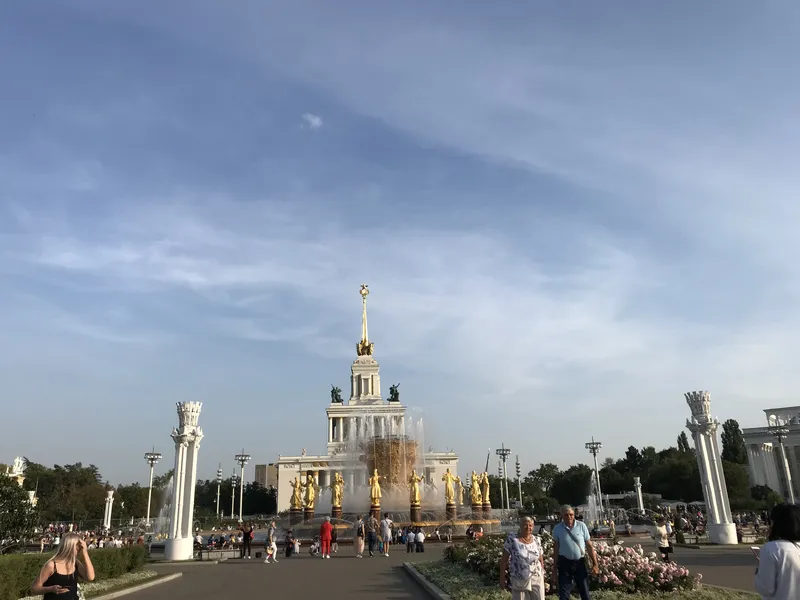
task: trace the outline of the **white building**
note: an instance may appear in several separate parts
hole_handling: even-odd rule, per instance
[[[800,406],[764,410],[768,425],[764,427],[743,429],[743,436],[748,452],[749,470],[751,485],[765,485],[779,493],[787,500],[800,497],[798,487],[800,480]],[[781,440],[785,457],[782,453],[781,445],[779,440]]]
[[[369,475],[366,464],[359,460],[352,450],[360,442],[376,437],[404,436],[415,437],[406,418],[406,407],[399,402],[399,393],[388,400],[382,399],[379,365],[372,355],[374,344],[368,339],[366,301],[369,291],[366,285],[362,285],[362,337],[357,346],[357,357],[351,365],[349,401],[344,401],[337,393],[338,389],[332,390],[330,405],[326,408],[327,422],[326,454],[320,455],[308,455],[304,448],[300,455],[285,456],[281,454],[275,464],[277,468],[277,503],[279,512],[288,510],[292,492],[291,481],[297,476],[302,482],[311,470],[320,488],[329,486],[335,472],[341,472],[345,481],[343,511],[360,510],[369,501],[365,491]],[[438,485],[446,468],[457,474],[458,456],[453,452],[434,452],[418,447],[417,451],[422,464],[420,474],[428,484]]]

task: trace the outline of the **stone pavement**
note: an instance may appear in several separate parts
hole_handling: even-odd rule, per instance
[[[244,598],[280,596],[294,600],[314,599],[339,600],[383,599],[390,600],[428,600],[428,594],[407,575],[402,566],[405,561],[435,560],[441,558],[445,544],[428,544],[424,554],[406,554],[405,550],[392,552],[389,558],[382,556],[355,558],[352,546],[344,545],[339,553],[326,560],[310,556],[307,551],[289,559],[279,559],[279,564],[264,564],[262,560],[231,559],[215,565],[161,565],[154,568],[160,572],[183,571],[183,576],[177,580],[129,595],[130,600],[207,600],[239,596]]]
[[[428,596],[403,570],[402,563],[406,561],[437,560],[441,557],[446,544],[428,544],[424,554],[407,554],[396,547],[389,558],[379,556],[356,559],[352,554],[353,546],[343,545],[341,551],[329,560],[309,556],[306,551],[290,559],[281,559],[278,564],[265,564],[258,559],[247,560],[233,559],[216,564],[174,565],[157,565],[153,567],[160,572],[183,572],[182,578],[128,596],[133,600],[207,600],[230,597],[234,594],[248,597],[279,593],[296,600],[319,599],[321,592],[327,600],[354,600],[379,598],[389,600],[427,600]],[[753,592],[753,579],[756,563],[748,548],[741,547],[676,548],[675,561],[702,575],[704,583]],[[642,545],[646,551],[652,550],[646,543]]]

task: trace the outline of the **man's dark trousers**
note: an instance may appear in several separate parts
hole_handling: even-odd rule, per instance
[[[372,556],[376,545],[377,537],[375,531],[367,531],[368,550],[371,557]]]
[[[568,559],[563,556],[558,556],[558,586],[559,600],[570,600],[570,596],[574,585],[579,593],[581,600],[590,600],[589,589],[589,578],[584,559],[572,560]]]

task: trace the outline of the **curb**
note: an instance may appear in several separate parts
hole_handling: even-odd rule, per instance
[[[108,593],[95,596],[92,598],[102,598],[105,600],[110,600],[156,586],[179,578],[184,574],[180,573],[171,574],[154,578],[153,580],[144,582],[138,585],[133,586],[117,591],[113,591]]]
[[[437,586],[428,580],[410,563],[404,561],[403,566],[406,571],[411,577],[413,579],[424,588],[427,593],[435,600],[451,600],[451,596],[447,594]]]
[[[183,566],[190,566],[215,565],[219,563],[219,560],[208,560],[204,561],[192,560],[190,561],[152,561],[147,563],[147,565],[154,568],[162,566],[174,566],[178,565]],[[223,561],[228,559],[219,559]]]

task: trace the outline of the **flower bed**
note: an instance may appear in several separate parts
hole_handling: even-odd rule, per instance
[[[627,593],[640,592],[664,592],[682,590],[690,591],[698,588],[701,576],[691,574],[685,567],[661,561],[654,552],[646,553],[640,545],[631,546],[611,545],[601,540],[593,540],[598,559],[599,575],[590,579],[592,590],[614,590]],[[502,556],[504,537],[485,537],[478,541],[449,546],[445,552],[446,560],[465,567],[480,575],[487,583],[492,584],[499,581],[499,564]],[[545,572],[549,575],[553,568],[553,539],[548,533],[540,535],[545,557]],[[544,585],[549,590],[549,580]]]
[[[14,554],[0,556],[0,600],[15,600],[27,596],[29,588],[45,563],[52,557],[51,553],[38,554],[30,553],[28,554]],[[132,546],[120,549],[112,548],[91,550],[90,555],[95,571],[96,582],[100,583],[105,580],[119,577],[127,573],[136,571],[142,568],[146,559],[146,549],[142,546]]]
[[[486,581],[483,576],[465,566],[445,560],[430,562],[420,562],[413,565],[423,576],[453,598],[453,600],[509,600],[511,596],[508,592],[499,589],[497,581],[491,582]],[[751,593],[703,587],[692,590],[680,590],[669,592],[626,592],[608,589],[592,592],[592,600],[753,600],[759,598]]]

